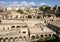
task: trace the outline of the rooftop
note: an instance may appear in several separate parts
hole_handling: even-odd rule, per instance
[[[45,27],[35,27],[29,28],[31,34],[32,33],[39,33],[37,34],[42,33],[49,33],[47,32],[52,33],[53,31],[49,29],[49,28],[45,26]],[[43,30],[41,29],[43,28]]]

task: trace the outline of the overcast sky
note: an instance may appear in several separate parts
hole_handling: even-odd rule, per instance
[[[0,6],[32,6],[30,5],[34,6],[47,5],[53,6],[57,4],[59,7],[60,5],[60,0],[0,0]]]

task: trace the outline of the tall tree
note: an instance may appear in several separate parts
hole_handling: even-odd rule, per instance
[[[56,15],[57,11],[57,6],[56,4],[53,8],[53,15]]]
[[[45,11],[45,8],[41,7],[39,7],[39,10],[44,11]]]
[[[50,11],[52,9],[50,8],[52,7],[49,6],[45,7],[46,12],[47,11]]]
[[[58,10],[60,10],[60,6],[58,6]]]
[[[24,13],[21,9],[18,9],[17,12],[21,14]]]
[[[56,10],[57,9],[57,5],[56,4],[53,8],[53,10]]]

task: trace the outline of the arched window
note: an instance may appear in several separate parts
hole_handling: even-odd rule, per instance
[[[46,21],[43,22],[46,23]]]
[[[18,28],[20,28],[20,26],[15,27]]]
[[[4,16],[1,17],[4,18]]]
[[[51,37],[51,34],[48,35]]]
[[[8,38],[6,38],[5,37],[4,42],[8,42]]]
[[[12,14],[10,17],[12,18]]]
[[[5,30],[4,26],[3,29],[4,30]]]
[[[26,40],[26,36],[24,36],[25,41]]]
[[[35,19],[35,16],[34,17]]]
[[[57,35],[53,34],[54,37],[57,37],[55,36]]]
[[[10,17],[6,15],[5,18],[6,18]]]
[[[8,29],[9,31],[9,28]]]
[[[18,37],[21,38],[22,40],[22,37]]]
[[[45,29],[41,28],[42,31]]]
[[[15,28],[15,26],[10,27],[13,28]]]
[[[23,18],[24,18],[24,17],[23,16]]]
[[[13,42],[14,40],[12,36],[9,40],[9,42]]]
[[[23,33],[26,33],[24,30]]]
[[[21,33],[21,31],[18,32]]]
[[[2,22],[0,19],[0,24]]]
[[[18,39],[18,37],[13,38],[16,39]]]
[[[27,19],[27,16],[26,17]]]
[[[19,37],[19,40],[22,40],[22,37]]]
[[[43,35],[39,35],[42,37],[43,37]]]
[[[18,16],[17,14],[15,18],[18,18]]]
[[[2,38],[0,38],[0,42],[4,42],[4,39]]]
[[[36,39],[39,39],[39,35],[36,35]]]
[[[40,19],[40,16],[37,16],[37,19]]]
[[[21,16],[20,18],[22,18]]]
[[[47,37],[47,34],[45,34],[45,37]]]
[[[31,39],[35,39],[35,36],[32,36]]]

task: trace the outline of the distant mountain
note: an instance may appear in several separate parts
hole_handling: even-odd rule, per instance
[[[38,6],[30,6],[34,8],[40,7]]]
[[[50,5],[48,5],[42,5],[39,7],[46,7]]]

